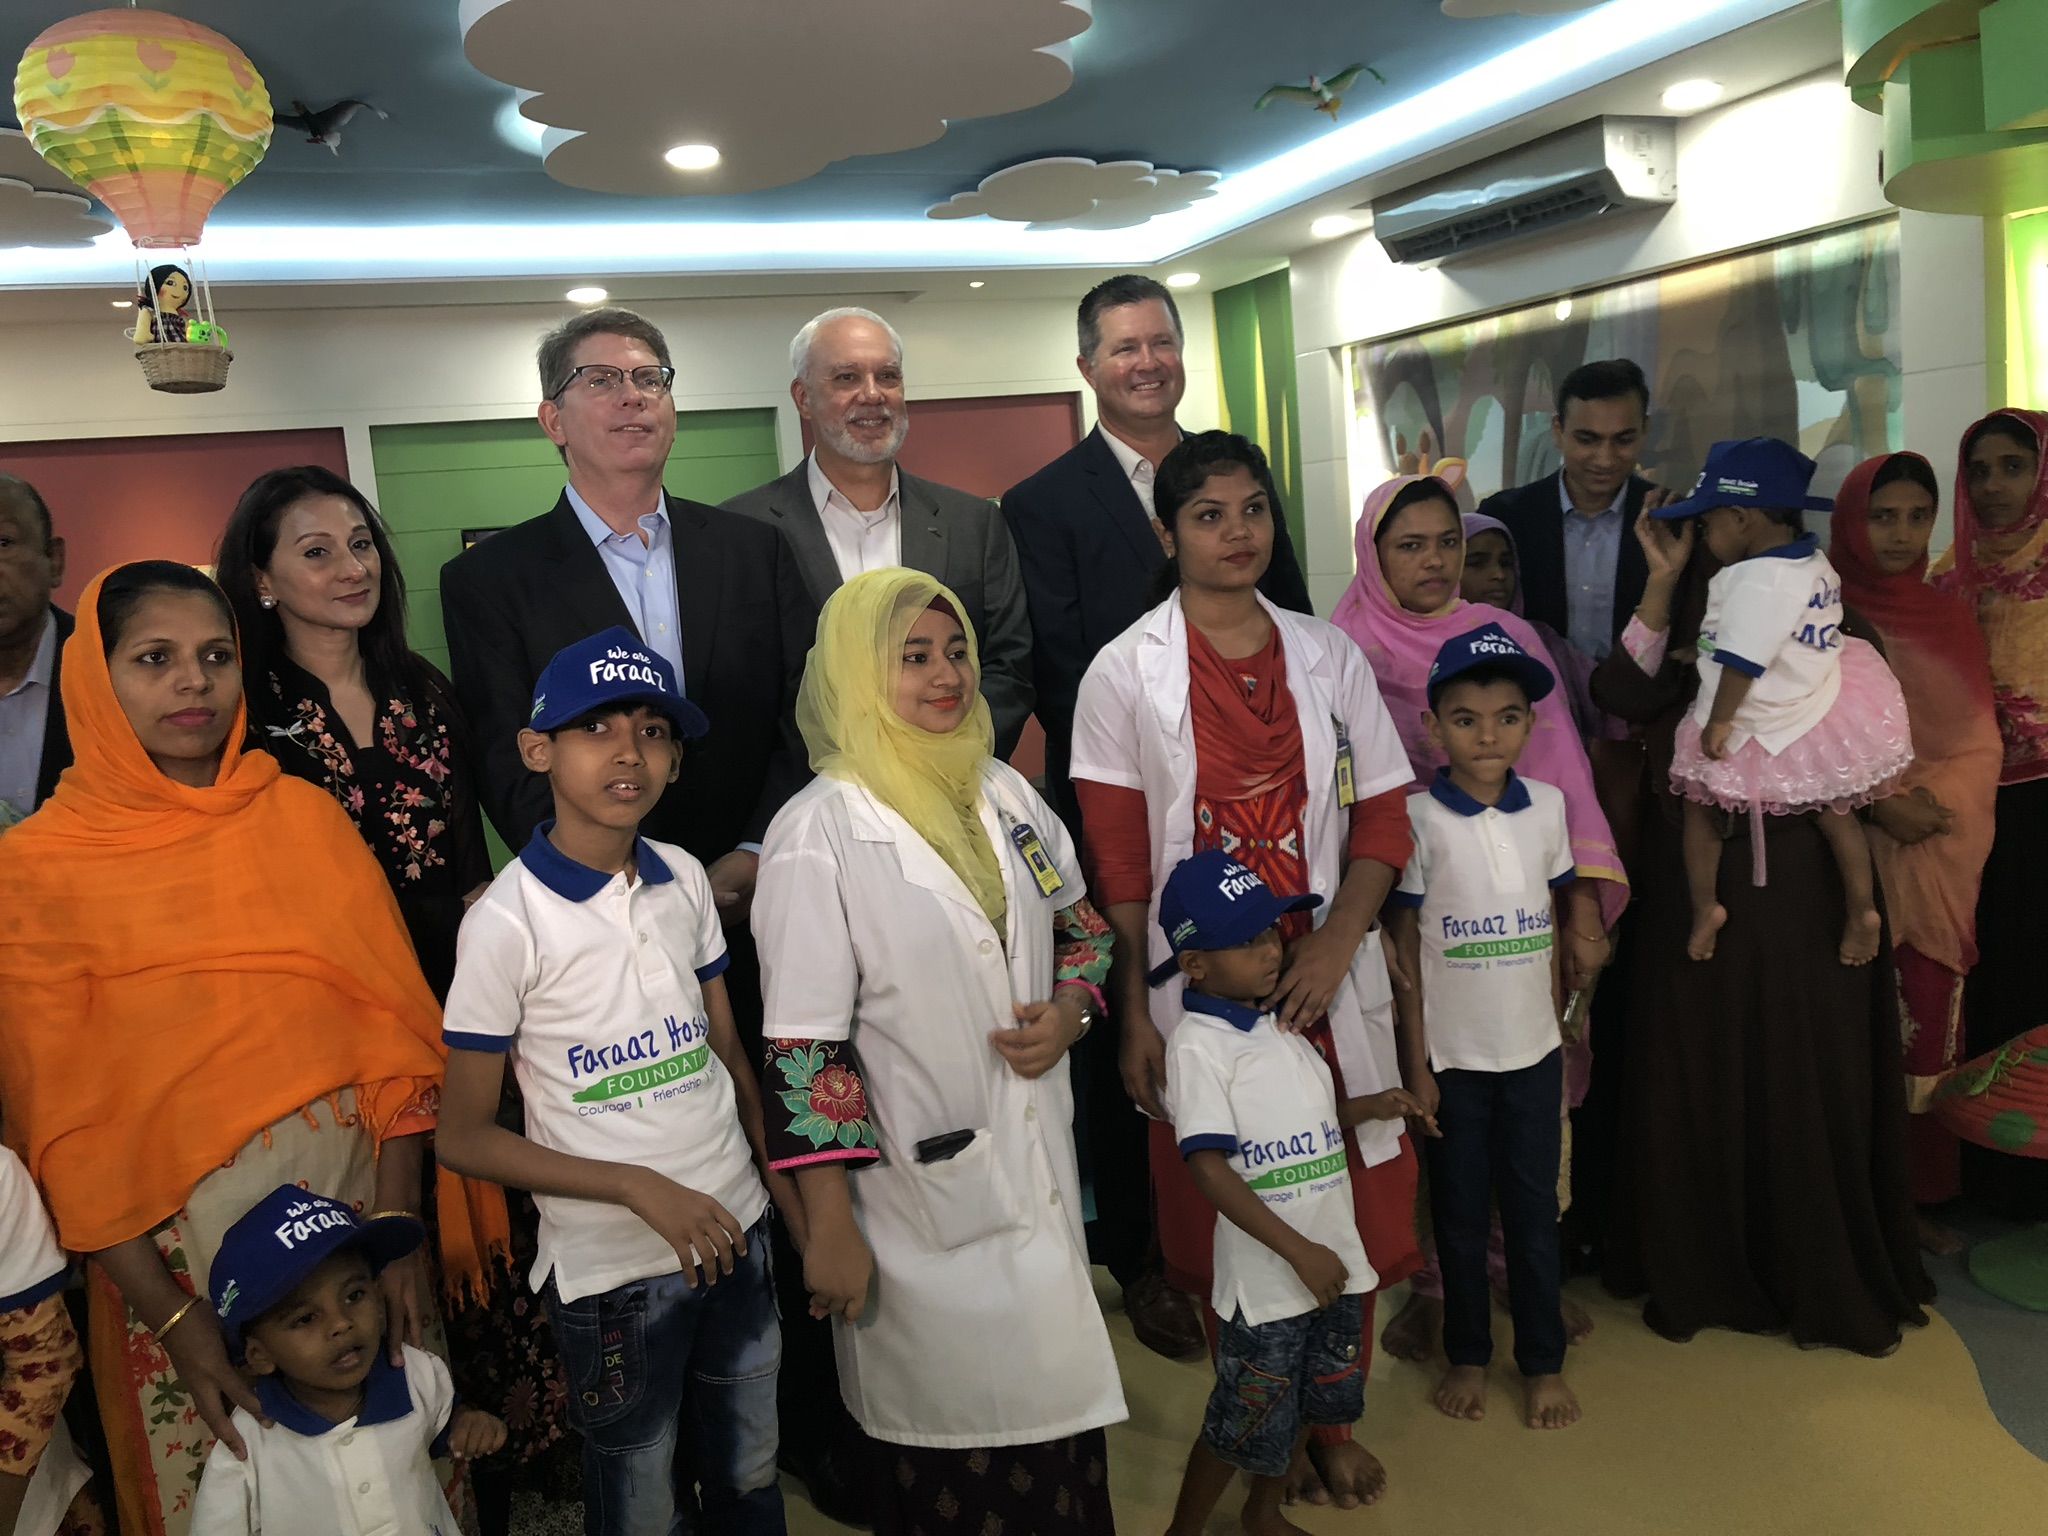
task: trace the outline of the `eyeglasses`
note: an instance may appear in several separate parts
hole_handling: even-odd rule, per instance
[[[667,395],[675,374],[674,367],[650,365],[627,370],[608,364],[585,364],[574,369],[550,398],[558,400],[580,381],[583,393],[589,397],[607,397],[617,392],[629,377],[637,391],[650,396]]]

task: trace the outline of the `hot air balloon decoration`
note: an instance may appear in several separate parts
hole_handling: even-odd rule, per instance
[[[272,107],[263,80],[242,50],[218,32],[174,16],[137,9],[106,9],[74,17],[44,30],[27,48],[16,71],[14,104],[22,129],[41,158],[109,207],[137,248],[137,357],[152,388],[179,393],[220,389],[232,358],[214,314],[205,270],[194,252],[211,209],[262,160],[273,131]],[[184,311],[159,311],[159,295],[180,286],[149,280],[169,264],[183,277]]]

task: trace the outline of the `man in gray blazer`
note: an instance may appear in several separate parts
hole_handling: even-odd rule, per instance
[[[1032,710],[1032,646],[1024,588],[1011,534],[994,503],[902,472],[896,461],[908,431],[901,338],[885,319],[863,308],[835,308],[815,317],[798,332],[791,346],[792,397],[815,437],[814,451],[791,472],[723,504],[780,529],[787,538],[810,594],[820,606],[843,581],[870,570],[903,565],[932,575],[959,595],[980,647],[981,689],[992,711],[997,756],[1009,757]]]

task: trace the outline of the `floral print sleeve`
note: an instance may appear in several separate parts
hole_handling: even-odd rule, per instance
[[[766,1134],[770,1166],[781,1172],[825,1162],[861,1164],[878,1160],[879,1152],[865,1085],[850,1042],[770,1038],[764,1043],[766,1088],[783,1106],[778,1114],[772,1102],[766,1104]]]
[[[57,1417],[83,1364],[82,1351],[61,1293],[0,1315],[0,1472],[25,1477],[33,1472],[49,1443]]]
[[[1087,899],[1083,898],[1055,914],[1055,986],[1071,983],[1084,986],[1100,995],[1100,987],[1109,975],[1114,939],[1112,931]]]

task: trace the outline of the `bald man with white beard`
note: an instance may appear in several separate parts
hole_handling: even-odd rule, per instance
[[[813,318],[797,334],[791,346],[792,399],[814,434],[815,449],[792,472],[725,502],[724,507],[778,527],[789,541],[810,594],[820,606],[842,582],[870,570],[902,565],[932,575],[960,596],[979,646],[982,690],[993,715],[996,756],[1009,757],[1032,710],[1031,640],[1024,587],[1011,535],[997,507],[987,499],[920,479],[902,470],[896,462],[908,432],[902,340],[888,321],[868,310],[840,307]]]

